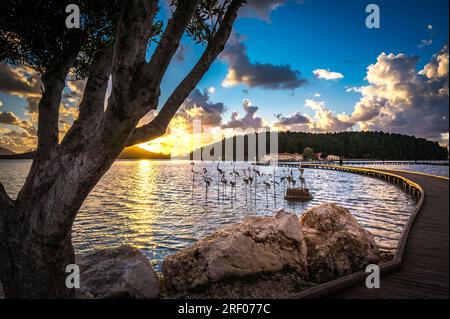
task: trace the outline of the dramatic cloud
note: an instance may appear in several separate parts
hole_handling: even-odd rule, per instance
[[[351,90],[359,92],[362,96],[361,100],[356,104],[353,114],[343,119],[350,122],[357,122],[363,130],[382,130],[419,136],[442,141],[442,134],[448,133],[449,94],[448,77],[449,63],[448,46],[445,46],[419,73],[416,69],[419,58],[400,54],[396,55],[383,53],[378,56],[376,63],[368,67],[366,78],[370,85]]]
[[[39,78],[36,74],[31,68],[27,67],[12,67],[8,65],[2,63],[0,66],[0,92],[21,97],[40,96],[41,94],[41,83]]]
[[[242,8],[240,12],[240,16],[249,17],[257,17],[268,22],[270,21],[270,13],[274,10],[288,2],[288,0],[247,0],[247,4]],[[303,0],[297,0],[293,1],[300,4],[303,3]]]
[[[299,71],[292,70],[290,65],[275,65],[267,63],[251,62],[247,54],[247,49],[243,43],[240,35],[234,34],[230,39],[225,49],[221,55],[221,59],[229,65],[228,73],[225,79],[221,84],[225,87],[230,87],[240,84],[244,84],[250,88],[259,87],[271,90],[291,90],[299,87],[306,83],[305,79],[301,78]]]
[[[15,126],[22,129],[31,135],[36,135],[37,132],[35,128],[32,123],[26,120],[22,120],[17,117],[14,113],[10,112],[0,112],[0,124]]]
[[[305,107],[307,107],[314,111],[314,115],[313,117],[297,112],[290,116],[285,117],[280,114],[275,116],[279,119],[272,125],[280,130],[302,131],[313,132],[334,132],[345,131],[352,127],[354,123],[347,120],[343,114],[334,115],[332,111],[326,108],[326,105],[324,101],[320,101],[308,99],[305,102]]]
[[[186,127],[191,127],[194,120],[201,120],[202,128],[220,127],[222,120],[222,116],[226,109],[225,105],[222,103],[215,103],[210,100],[210,90],[206,90],[202,93],[199,89],[195,89],[185,101],[176,116],[174,122],[183,120]]]
[[[276,116],[278,120],[276,123],[277,126],[280,127],[296,125],[301,124],[308,124],[312,121],[311,120],[308,116],[300,113],[301,112],[297,112],[292,115],[287,117],[282,116],[282,114],[277,114]]]
[[[13,130],[2,128],[0,126],[0,145],[5,146],[9,149],[16,152],[21,152],[33,149],[35,146],[36,140],[36,136],[28,134],[25,130],[20,132]]]
[[[11,112],[1,112],[0,124],[13,126],[16,129],[10,130],[2,131],[2,142],[6,144],[8,140],[11,145],[4,144],[16,151],[22,151],[34,147],[36,140],[36,130],[38,119],[38,106],[41,96],[42,85],[39,74],[31,68],[23,66],[13,66],[5,64],[0,64],[0,92],[10,95],[14,95],[24,100],[25,104],[15,106],[22,108],[25,118],[21,119]],[[72,80],[68,80],[63,94],[59,111],[61,120],[59,125],[60,133],[60,138],[62,138],[78,115],[78,107],[84,91],[85,81]]]
[[[253,106],[249,99],[243,99],[243,108],[246,114],[242,117],[240,117],[240,114],[236,111],[232,113],[230,121],[222,126],[224,128],[237,128],[246,129],[248,128],[259,129],[267,126],[266,122],[260,117],[257,117],[256,114],[260,107]]]
[[[314,119],[310,124],[310,130],[316,132],[337,132],[344,131],[352,127],[355,124],[352,122],[347,120],[343,114],[338,114],[336,117],[331,110],[327,109],[324,101],[319,101],[307,99],[305,102],[305,106],[310,108],[315,111]]]
[[[317,69],[313,71],[313,73],[316,77],[320,79],[331,80],[338,80],[344,78],[344,75],[340,73],[336,72],[334,72],[324,69]]]

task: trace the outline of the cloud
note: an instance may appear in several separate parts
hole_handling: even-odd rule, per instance
[[[278,120],[276,123],[279,127],[296,125],[301,124],[308,124],[312,121],[311,120],[306,114],[302,114],[299,112],[297,112],[292,115],[287,117],[282,116],[282,114],[277,114],[276,116]]]
[[[36,136],[31,135],[24,131],[18,132],[18,131],[2,128],[0,126],[0,145],[5,145],[9,149],[15,152],[21,152],[33,149],[35,146],[36,140]]]
[[[13,112],[0,112],[0,124],[15,126],[22,129],[31,135],[36,135],[37,133],[36,129],[30,121],[24,120],[19,119]]]
[[[425,40],[427,39],[423,39],[423,41],[422,39],[418,45],[418,48],[422,49],[423,48],[432,44],[433,42],[433,40],[431,39]]]
[[[260,117],[257,117],[256,114],[259,109],[259,107],[252,105],[252,102],[248,99],[243,99],[243,108],[246,114],[241,118],[239,113],[235,111],[232,113],[230,121],[221,126],[224,128],[233,128],[233,129],[237,128],[246,129],[248,128],[259,129],[267,126],[266,122]]]
[[[344,114],[338,114],[337,116],[330,110],[326,106],[325,102],[311,99],[307,99],[305,102],[305,107],[309,108],[315,112],[313,117],[297,112],[290,116],[285,117],[280,114],[276,115],[278,120],[273,124],[278,130],[284,130],[314,132],[334,132],[345,131],[352,127],[354,123],[346,119]]]
[[[270,22],[270,13],[274,10],[284,5],[289,0],[247,0],[247,4],[241,9],[239,15],[245,17],[256,17],[267,22]],[[298,0],[296,1],[292,1],[299,4],[303,4],[303,0]]]
[[[184,62],[186,58],[186,53],[188,49],[188,47],[183,44],[180,43],[180,44],[175,55],[175,58],[177,62]]]
[[[227,108],[222,102],[215,103],[210,100],[211,91],[207,89],[202,92],[198,89],[195,89],[184,102],[173,121],[175,124],[178,120],[178,123],[183,122],[182,125],[189,129],[192,127],[192,122],[195,120],[201,120],[202,128],[206,129],[212,127],[221,127],[222,117]]]
[[[362,130],[382,130],[399,133],[415,135],[440,141],[443,134],[448,133],[448,118],[449,112],[448,105],[449,97],[448,74],[449,61],[448,46],[445,46],[439,53],[434,56],[428,64],[420,71],[416,69],[419,58],[402,54],[388,54],[383,53],[378,56],[377,63],[368,66],[366,80],[370,83],[366,86],[361,87],[357,90],[362,96],[355,106],[354,111],[350,116],[342,117],[346,121],[358,123]]]
[[[299,71],[292,70],[291,65],[275,65],[267,63],[251,62],[247,54],[247,48],[242,42],[242,37],[238,34],[234,34],[230,39],[220,58],[228,64],[228,73],[222,84],[225,87],[231,87],[239,84],[243,84],[251,88],[259,87],[264,89],[275,90],[293,90],[305,84],[306,80],[302,78]]]
[[[339,114],[335,116],[332,111],[327,108],[324,101],[320,101],[308,99],[305,102],[305,106],[310,108],[315,111],[314,117],[309,126],[310,130],[316,132],[335,132],[344,131],[352,127],[354,124],[353,122],[348,120],[343,114]]]
[[[313,71],[313,73],[316,77],[320,79],[331,80],[338,80],[344,78],[344,75],[340,73],[336,72],[334,72],[324,69],[317,69]]]
[[[12,149],[19,150],[29,149],[30,147],[34,147],[36,140],[38,116],[38,107],[42,92],[42,84],[40,80],[40,75],[34,70],[25,66],[13,66],[5,64],[0,64],[0,92],[10,95],[17,96],[25,101],[25,105],[20,107],[24,108],[25,119],[21,119],[11,112],[5,112],[1,113],[1,124],[14,126],[20,130],[13,130],[6,131],[1,134],[9,134],[3,137],[3,141],[10,140]],[[67,80],[65,88],[63,92],[59,111],[61,121],[59,126],[61,139],[72,123],[78,116],[78,107],[84,92],[85,85],[85,81],[73,80]]]
[[[37,75],[35,71],[28,67],[22,66],[17,66],[13,67],[6,64],[0,63],[0,92],[21,97],[40,96],[41,94],[41,84],[39,76]]]
[[[433,44],[433,38],[436,34],[435,30],[434,32],[434,27],[430,24],[428,25],[427,26],[428,34],[428,38],[426,39],[422,39],[417,46],[419,49],[423,49],[424,47],[429,46]]]

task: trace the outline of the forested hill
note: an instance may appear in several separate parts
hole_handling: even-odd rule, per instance
[[[317,152],[321,152],[343,156],[347,158],[376,159],[405,160],[436,160],[448,158],[448,152],[447,148],[440,146],[439,143],[420,138],[405,135],[379,132],[348,132],[319,134],[288,132],[279,134],[279,146],[280,152],[295,152],[298,150],[302,150],[306,147],[311,147]]]
[[[439,145],[439,143],[412,136],[397,134],[378,132],[352,132],[328,133],[280,132],[278,135],[278,153],[301,153],[307,147],[313,148],[314,152],[342,156],[346,158],[361,159],[396,160],[442,160],[448,158],[448,149]],[[247,144],[248,136],[244,136],[245,154],[247,154]],[[218,150],[222,143],[222,150],[225,144],[224,140],[215,144]],[[234,147],[236,144],[236,137],[232,137],[233,141]],[[267,145],[267,152],[269,152],[269,145]],[[269,141],[269,135],[266,140]]]

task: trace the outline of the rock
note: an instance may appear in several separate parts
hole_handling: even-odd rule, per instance
[[[162,268],[166,286],[169,291],[187,291],[216,282],[227,279],[273,272],[284,270],[290,270],[307,278],[306,247],[297,215],[281,210],[272,217],[248,217],[242,223],[225,228],[216,232],[210,236],[202,239],[192,246],[167,257],[163,262]]]
[[[378,248],[372,235],[360,225],[347,209],[341,207],[334,204],[324,204],[319,206],[311,208],[304,213],[300,221],[307,246],[307,258],[310,280],[319,283],[325,282],[363,269],[369,264],[374,264],[378,263]]]
[[[80,289],[77,289],[77,297],[82,298],[154,298],[158,297],[160,291],[159,286],[159,281],[148,259],[137,249],[130,246],[125,245],[116,248],[100,250],[80,255],[76,257],[76,263],[80,269]]]

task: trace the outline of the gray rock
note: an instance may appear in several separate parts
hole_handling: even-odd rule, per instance
[[[311,208],[304,213],[300,221],[307,246],[307,257],[310,280],[320,283],[324,282],[364,269],[369,264],[377,264],[379,255],[377,245],[372,235],[360,225],[347,209],[334,204],[325,204]]]
[[[162,267],[165,283],[169,291],[188,291],[194,288],[225,279],[280,271],[284,269],[290,269],[307,278],[306,246],[297,215],[281,210],[272,217],[248,217],[242,223],[225,228],[216,232],[210,236],[200,240],[190,248],[184,249],[164,259]]]
[[[76,263],[80,268],[80,289],[76,290],[78,298],[157,298],[160,292],[159,285],[159,281],[148,259],[137,249],[133,247],[124,245],[117,248],[108,249],[104,249],[76,256]]]

